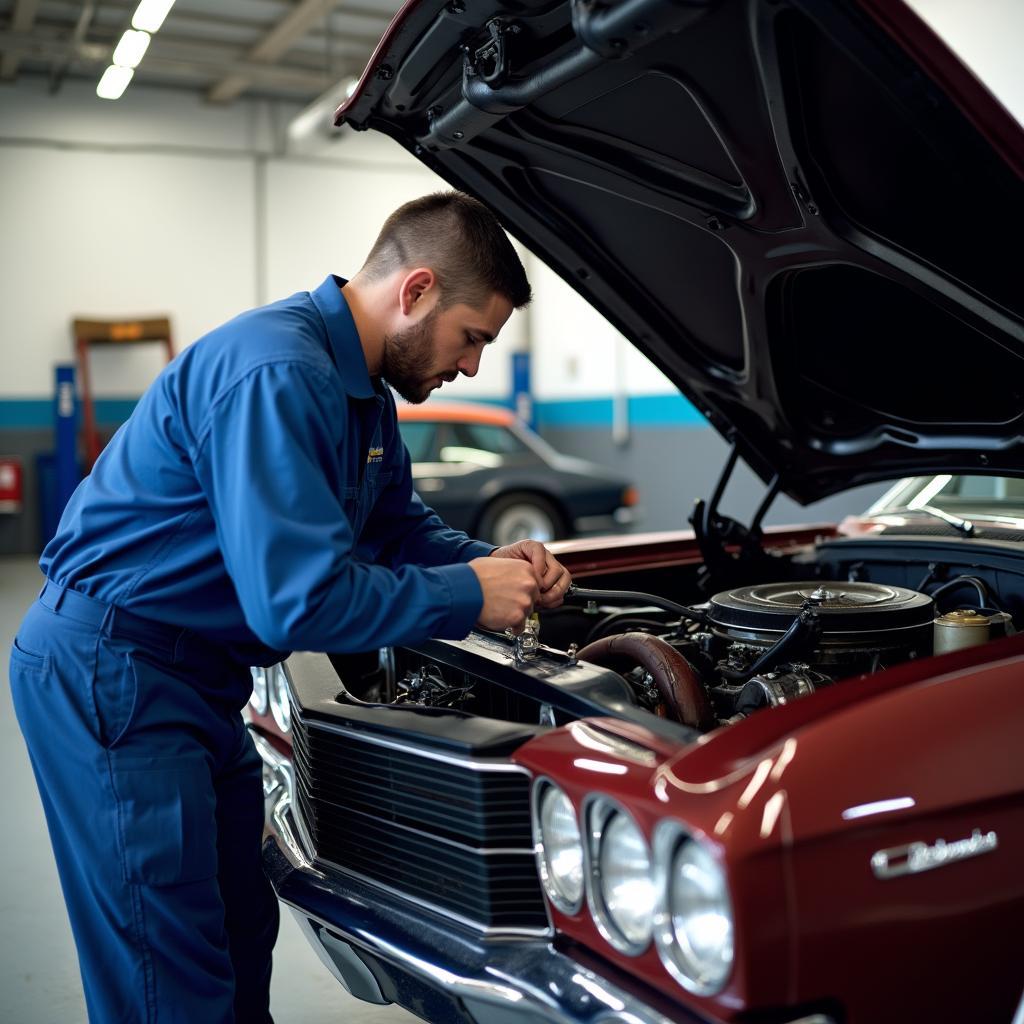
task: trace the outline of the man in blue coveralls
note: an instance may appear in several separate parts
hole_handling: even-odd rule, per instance
[[[90,1021],[204,1024],[269,1021],[269,977],[279,912],[259,859],[263,816],[260,762],[239,715],[251,688],[249,665],[273,665],[291,649],[350,651],[466,635],[473,625],[521,630],[532,608],[560,605],[570,576],[539,542],[494,549],[447,527],[416,496],[389,385],[410,402],[421,402],[445,381],[476,374],[483,349],[531,293],[522,265],[494,217],[479,202],[455,192],[406,203],[389,218],[360,272],[349,282],[329,276],[319,288],[242,314],[199,340],[165,368],[75,493],[40,563],[48,581],[20,627],[10,659],[13,696],[40,790],[79,956]]]

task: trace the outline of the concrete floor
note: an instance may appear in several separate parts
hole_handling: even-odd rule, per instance
[[[38,593],[42,580],[33,558],[0,559],[0,742],[0,777],[6,780],[7,817],[6,838],[0,849],[0,1020],[20,1024],[84,1024],[86,1016],[75,951],[41,807],[24,744],[13,712],[8,682],[8,650],[23,613]],[[275,953],[271,1007],[277,1024],[410,1024],[419,1019],[396,1007],[376,1007],[353,999],[331,976],[301,934],[290,913],[285,912]]]

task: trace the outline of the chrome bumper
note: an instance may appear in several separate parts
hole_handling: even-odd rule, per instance
[[[322,961],[342,985],[355,996],[372,1003],[396,1003],[429,1021],[449,1024],[708,1024],[707,1018],[699,1017],[664,1000],[665,1007],[652,1006],[660,997],[646,1001],[552,946],[550,938],[491,938],[467,930],[362,880],[318,870],[292,809],[293,789],[291,764],[254,730],[253,739],[263,759],[268,831],[263,850],[264,866],[280,900],[291,908]]]
[[[330,876],[317,867],[301,822],[293,813],[294,781],[292,766],[257,730],[249,729],[264,763],[267,832],[263,848],[264,867],[280,900],[290,907],[321,960],[343,987],[357,998],[376,1004],[394,1003],[435,1024],[721,1024],[712,1018],[700,1016],[650,990],[643,992],[626,978],[621,985],[556,948],[548,937],[487,938],[354,876],[344,876],[332,869]],[[793,1020],[790,1024],[835,1024],[827,1015],[813,1014]]]

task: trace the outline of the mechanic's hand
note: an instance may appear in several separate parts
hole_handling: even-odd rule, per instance
[[[468,564],[478,578],[483,594],[483,606],[478,621],[480,625],[487,629],[500,632],[510,628],[517,634],[523,632],[525,623],[540,595],[537,580],[533,569],[529,562],[481,557],[471,560]]]
[[[495,549],[490,557],[525,560],[532,565],[541,592],[537,603],[540,608],[548,609],[557,607],[563,603],[564,597],[571,583],[571,576],[562,564],[555,559],[542,543],[534,540],[526,540]]]

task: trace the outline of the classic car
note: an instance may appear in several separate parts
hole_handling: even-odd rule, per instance
[[[662,369],[733,445],[719,484],[679,533],[556,543],[576,582],[566,602],[518,637],[474,631],[464,640],[360,652],[299,653],[255,678],[253,733],[266,765],[266,871],[330,971],[359,998],[402,1005],[428,1021],[807,1024],[1024,1020],[1019,928],[1024,912],[1024,635],[1024,514],[1011,503],[1021,489],[1024,296],[1012,243],[1024,225],[1024,141],[1019,127],[903,3],[878,0],[543,0],[414,0],[397,16],[340,119],[391,135],[456,186],[475,194]],[[841,524],[769,529],[763,516],[778,493],[805,504],[860,484],[900,479],[879,508]],[[740,458],[765,482],[765,499],[740,522],[722,513],[723,493]]]
[[[410,455],[417,492],[449,525],[500,546],[530,537],[544,542],[587,533],[612,531],[637,521],[638,492],[628,481],[592,462],[559,453],[518,418],[510,409],[479,404],[431,401],[421,405],[399,405],[399,430]]]

